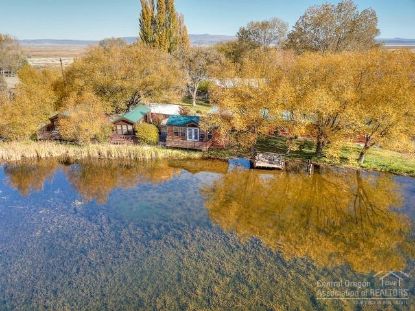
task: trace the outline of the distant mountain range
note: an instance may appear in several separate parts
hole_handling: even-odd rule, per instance
[[[89,40],[70,40],[48,39],[36,39],[32,40],[20,40],[21,45],[31,45],[29,46],[38,45],[68,45],[85,46],[98,44],[99,41]],[[196,46],[208,46],[223,42],[234,40],[236,38],[233,36],[221,35],[199,34],[191,34],[190,37],[191,43]],[[380,38],[376,41],[383,43],[388,46],[415,46],[415,39],[393,38]],[[122,39],[129,43],[133,43],[138,39],[135,37],[123,37]]]
[[[73,40],[51,39],[34,39],[30,40],[20,40],[21,45],[31,45],[29,46],[38,45],[68,45],[85,46],[98,44],[99,41],[89,40]],[[191,34],[190,39],[192,44],[198,46],[207,46],[222,42],[230,41],[236,38],[233,36],[219,35],[201,34]],[[128,43],[133,43],[138,39],[135,37],[123,37],[122,39]]]
[[[378,42],[384,43],[385,45],[396,46],[415,46],[415,39],[411,39],[397,38],[387,39],[389,38],[384,39],[380,38],[382,39],[378,39]]]

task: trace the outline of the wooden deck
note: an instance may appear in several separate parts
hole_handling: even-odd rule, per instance
[[[187,149],[206,151],[212,146],[212,141],[208,141],[204,142],[196,141],[176,140],[174,140],[167,138],[166,145],[166,147],[174,148]]]
[[[58,131],[56,130],[50,131],[46,131],[46,130],[44,131],[40,131],[37,136],[38,139],[41,140],[61,140],[61,137]]]
[[[281,170],[285,168],[285,159],[284,155],[272,153],[258,153],[255,158],[253,162],[254,169],[255,168],[276,169],[277,169]]]
[[[110,138],[110,143],[113,144],[119,144],[117,145],[126,144],[136,144],[138,141],[135,135],[123,135],[113,134]]]

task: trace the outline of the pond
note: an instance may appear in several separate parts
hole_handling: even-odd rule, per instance
[[[226,163],[218,161],[174,161],[139,163],[102,161],[82,162],[64,165],[50,159],[34,163],[7,164],[0,167],[0,310],[363,310],[410,309],[414,295],[414,261],[415,179],[411,178],[325,167],[311,176],[299,170],[294,173],[235,169],[229,170]]]

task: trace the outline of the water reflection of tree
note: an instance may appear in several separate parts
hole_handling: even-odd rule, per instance
[[[280,250],[289,258],[307,256],[323,266],[336,266],[344,263],[349,264],[357,271],[363,272],[403,269],[406,260],[403,251],[408,251],[411,245],[408,240],[410,229],[409,220],[404,216],[391,211],[390,207],[400,207],[403,203],[396,184],[391,177],[386,175],[363,175],[359,172],[353,173],[328,172],[324,174],[316,174],[310,177],[299,174],[262,175],[253,171],[229,173],[211,187],[203,190],[207,198],[207,205],[211,219],[227,231],[235,231],[243,240],[254,236],[259,238],[269,247]]]
[[[108,161],[86,161],[79,164],[69,167],[66,172],[69,180],[85,200],[95,200],[102,205],[107,202],[109,194],[116,188],[121,188],[125,189],[132,188],[141,183],[160,183],[171,179],[179,170],[168,166],[166,162],[130,162]]]
[[[169,165],[176,168],[183,169],[193,174],[196,174],[202,172],[208,172],[221,174],[225,174],[228,169],[228,165],[226,161],[214,160],[205,161],[201,160],[173,160],[169,161]]]
[[[44,160],[27,162],[23,162],[5,165],[4,170],[9,180],[11,186],[18,190],[23,196],[27,196],[33,191],[39,191],[43,188],[45,181],[51,178],[57,168],[58,164],[55,160],[51,159],[47,159],[49,160]]]

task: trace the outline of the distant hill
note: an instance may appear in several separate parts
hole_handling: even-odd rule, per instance
[[[230,41],[235,39],[235,37],[233,36],[221,35],[199,34],[190,34],[190,40],[192,44],[192,45],[199,46],[210,46],[218,43]],[[128,43],[132,43],[136,41],[138,39],[135,37],[123,37],[122,39],[126,41]]]
[[[212,45],[223,42],[231,41],[236,39],[236,37],[232,36],[223,35],[219,35],[199,34],[191,34],[190,37],[191,43],[194,45],[203,46],[207,46]]]
[[[49,39],[34,39],[32,40],[19,40],[20,44],[24,46],[27,45],[31,46],[36,45],[67,45],[84,46],[93,45],[98,43],[100,41],[86,40],[79,40]]]
[[[32,40],[20,40],[20,43],[24,46],[39,46],[46,45],[51,46],[55,45],[78,46],[85,46],[98,44],[99,41],[91,40],[74,40],[52,39],[34,39]],[[236,38],[232,36],[221,35],[199,34],[191,34],[190,39],[192,44],[198,46],[208,46],[213,45],[217,43],[229,41]],[[129,43],[133,43],[138,39],[135,37],[123,37],[122,39]]]
[[[377,41],[382,43],[386,45],[387,46],[415,46],[415,39],[394,38],[379,38]]]
[[[100,41],[90,40],[71,40],[49,39],[36,39],[32,40],[20,40],[20,43],[24,46],[83,46],[96,45]],[[233,36],[223,35],[197,34],[190,34],[190,38],[192,45],[199,46],[210,46],[218,43],[223,42],[231,41],[237,39]],[[386,45],[387,46],[408,46],[410,47],[415,46],[415,39],[395,38],[378,38],[377,41]],[[123,37],[122,39],[129,43],[133,43],[138,39],[135,37]]]

